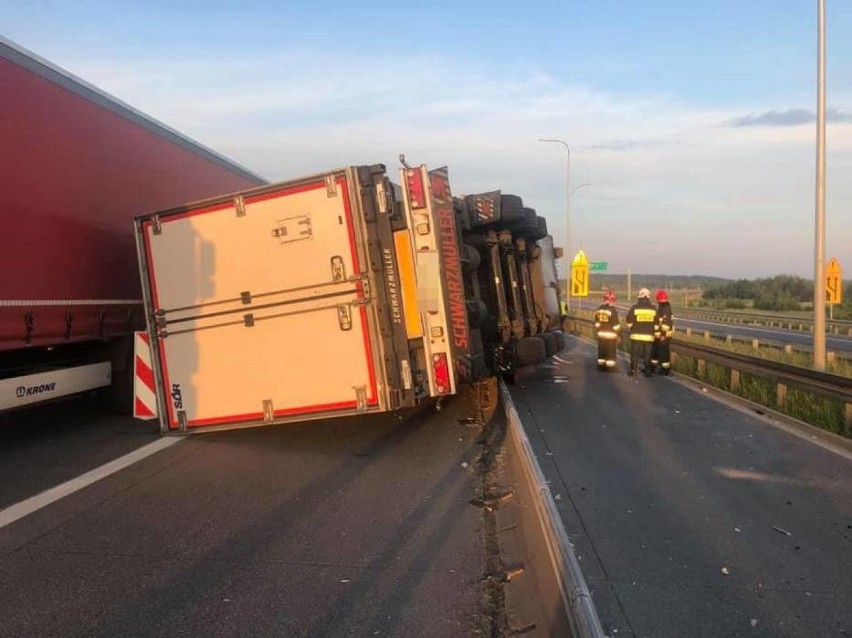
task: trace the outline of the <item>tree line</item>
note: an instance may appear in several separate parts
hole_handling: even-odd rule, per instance
[[[809,309],[813,307],[814,281],[791,275],[777,275],[772,277],[751,280],[741,279],[724,283],[711,285],[705,288],[702,294],[703,299],[728,308],[743,308],[752,307],[759,310],[782,311]],[[852,283],[843,290],[843,307],[852,312]]]

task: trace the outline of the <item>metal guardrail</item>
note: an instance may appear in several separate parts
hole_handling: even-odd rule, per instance
[[[675,338],[672,345],[674,353],[714,363],[733,370],[762,377],[784,386],[797,387],[822,396],[844,402],[848,406],[852,406],[852,378],[840,376],[792,365],[733,352],[718,348],[685,341]]]
[[[500,391],[508,426],[508,435],[518,454],[526,491],[532,498],[535,512],[544,535],[552,568],[559,583],[561,596],[573,634],[577,638],[607,638],[603,629],[588,587],[556,506],[553,496],[533,451],[507,387],[501,381]]]
[[[710,329],[698,329],[675,325],[675,331],[693,337],[703,337],[709,341],[713,339],[724,341],[729,344],[734,343],[746,344],[750,345],[756,350],[764,347],[772,349],[782,350],[788,353],[812,354],[812,346],[787,342],[781,340],[765,339],[727,333],[721,326],[718,330]],[[836,359],[852,363],[852,350],[846,351],[837,349],[827,351],[829,361]],[[675,319],[681,317],[687,321],[696,320],[695,316],[685,316],[678,314]],[[579,320],[586,321],[584,317],[574,317]],[[733,322],[720,322],[724,323],[735,323]],[[849,332],[852,333],[852,327]]]
[[[797,388],[815,395],[842,402],[844,410],[844,423],[846,436],[852,436],[852,378],[841,376],[753,356],[738,353],[722,348],[691,342],[675,337],[672,344],[673,354],[691,357],[699,361],[699,368],[709,362],[719,365],[732,371],[730,382],[732,391],[736,391],[740,381],[740,374],[748,374],[768,380],[776,385],[776,405],[783,405],[789,387]],[[574,327],[583,326],[591,331],[593,322],[586,318],[572,317],[567,320],[574,323]]]
[[[813,331],[813,320],[808,318],[799,318],[768,314],[741,312],[728,312],[717,309],[689,308],[678,308],[678,316],[691,319],[704,319],[726,323],[735,323],[767,326],[772,327],[786,328],[791,330],[808,331]],[[846,320],[826,320],[827,334],[852,336],[852,321]]]
[[[718,330],[699,330],[675,326],[675,333],[683,333],[686,337],[703,338],[708,341],[716,340],[731,344],[736,343],[750,346],[756,350],[763,348],[773,349],[785,352],[789,354],[797,353],[811,356],[813,351],[812,345],[792,343],[776,340],[751,337],[726,333],[724,329]],[[836,359],[848,362],[852,361],[852,351],[834,350],[827,351],[829,362]]]

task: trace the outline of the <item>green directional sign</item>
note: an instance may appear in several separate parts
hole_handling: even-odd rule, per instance
[[[604,271],[608,270],[608,262],[589,262],[589,271]]]

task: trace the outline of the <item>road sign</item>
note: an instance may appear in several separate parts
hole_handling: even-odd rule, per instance
[[[582,249],[577,254],[572,262],[571,269],[571,296],[578,297],[587,297],[589,289],[589,263]]]
[[[589,271],[604,271],[608,270],[608,262],[589,262]]]
[[[826,300],[828,304],[840,304],[842,301],[842,273],[840,265],[836,258],[832,257],[828,262],[826,269]]]

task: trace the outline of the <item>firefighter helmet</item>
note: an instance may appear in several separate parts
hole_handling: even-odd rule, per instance
[[[611,291],[606,291],[603,295],[603,301],[606,303],[614,303],[616,300],[616,295]]]
[[[648,288],[647,288],[642,287],[638,292],[638,293],[637,297],[641,299],[642,298],[650,299],[650,292]]]
[[[666,291],[664,290],[658,290],[656,294],[656,301],[659,303],[668,301],[668,296]]]

